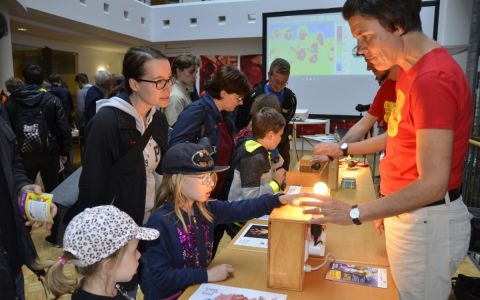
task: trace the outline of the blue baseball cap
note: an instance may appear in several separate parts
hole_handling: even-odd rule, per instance
[[[199,174],[217,172],[221,172],[229,169],[229,166],[215,166],[214,161],[211,155],[211,147],[200,144],[197,144],[189,142],[183,142],[175,145],[169,148],[163,159],[162,167],[162,171],[167,174]]]

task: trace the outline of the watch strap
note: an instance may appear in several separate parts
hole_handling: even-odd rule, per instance
[[[343,156],[348,156],[348,150],[349,146],[350,145],[346,144],[347,146],[344,148],[341,147],[342,153],[343,151]]]
[[[354,224],[356,225],[360,225],[363,223],[358,219],[360,218],[351,218]],[[352,205],[351,210],[356,209],[358,209],[358,205],[357,204],[353,204],[355,205]]]

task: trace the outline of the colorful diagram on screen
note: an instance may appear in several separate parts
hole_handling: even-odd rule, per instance
[[[268,23],[267,54],[267,63],[269,64],[276,58],[280,57],[285,59],[291,63],[291,75],[303,76],[348,74],[357,75],[362,75],[367,73],[366,66],[363,59],[352,55],[352,50],[355,46],[356,42],[351,35],[348,25],[343,19],[321,14],[321,17],[312,16],[311,19],[302,18],[301,20],[294,16],[274,18]]]

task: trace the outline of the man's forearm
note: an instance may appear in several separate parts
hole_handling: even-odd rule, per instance
[[[377,118],[369,114],[366,114],[365,116],[361,118],[358,122],[352,126],[341,140],[340,143],[347,142],[347,143],[351,143],[361,141],[377,120]]]
[[[386,133],[379,135],[359,142],[351,143],[349,145],[348,153],[352,155],[369,154],[379,152],[385,150],[386,144]]]

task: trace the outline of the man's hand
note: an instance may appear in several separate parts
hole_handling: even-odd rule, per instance
[[[314,146],[313,153],[314,157],[319,157],[321,158],[327,156],[334,158],[340,157],[343,156],[343,152],[340,148],[338,144],[336,144],[328,142],[322,142]]]
[[[40,186],[35,184],[29,184],[31,185],[26,185],[22,187],[17,198],[17,203],[20,203],[22,195],[28,192],[32,192],[38,195],[42,193],[42,190]],[[42,225],[43,227],[44,222],[34,221],[26,221],[24,226],[32,227],[32,229],[36,229],[41,227]],[[54,218],[58,211],[58,209],[56,205],[52,202],[51,201],[50,211],[52,218]],[[53,224],[46,223],[46,226],[47,230],[50,230]]]
[[[36,194],[41,194],[42,192],[42,190],[40,186],[36,184],[31,184],[23,186],[19,192],[18,199],[19,202],[21,198],[21,196],[25,193],[29,192],[33,192]]]
[[[68,156],[60,156],[60,161],[64,166],[68,160]]]
[[[376,231],[380,236],[385,230],[384,223],[384,219],[376,219],[378,220],[374,220],[373,223]]]
[[[310,193],[299,193],[297,194],[284,194],[279,197],[280,202],[283,204],[287,204],[295,206],[299,206],[299,203],[304,203],[299,201],[301,200],[304,201],[307,199],[299,199],[302,198],[312,198],[316,196],[316,194]]]
[[[215,282],[222,281],[226,279],[230,276],[233,275],[234,271],[235,271],[232,265],[226,264],[222,264],[213,267],[207,270],[208,280],[208,282]]]
[[[311,214],[315,215],[313,219],[309,222],[312,224],[321,224],[332,223],[340,225],[349,225],[353,224],[353,222],[349,215],[351,207],[351,205],[347,203],[332,197],[315,194],[311,194],[307,197],[318,199],[317,201],[313,199],[310,201],[302,201],[299,206],[307,206],[311,207],[306,209],[302,212],[305,214]]]
[[[310,160],[312,163],[313,164],[319,162],[328,162],[330,160],[329,156],[325,155],[312,155]]]

